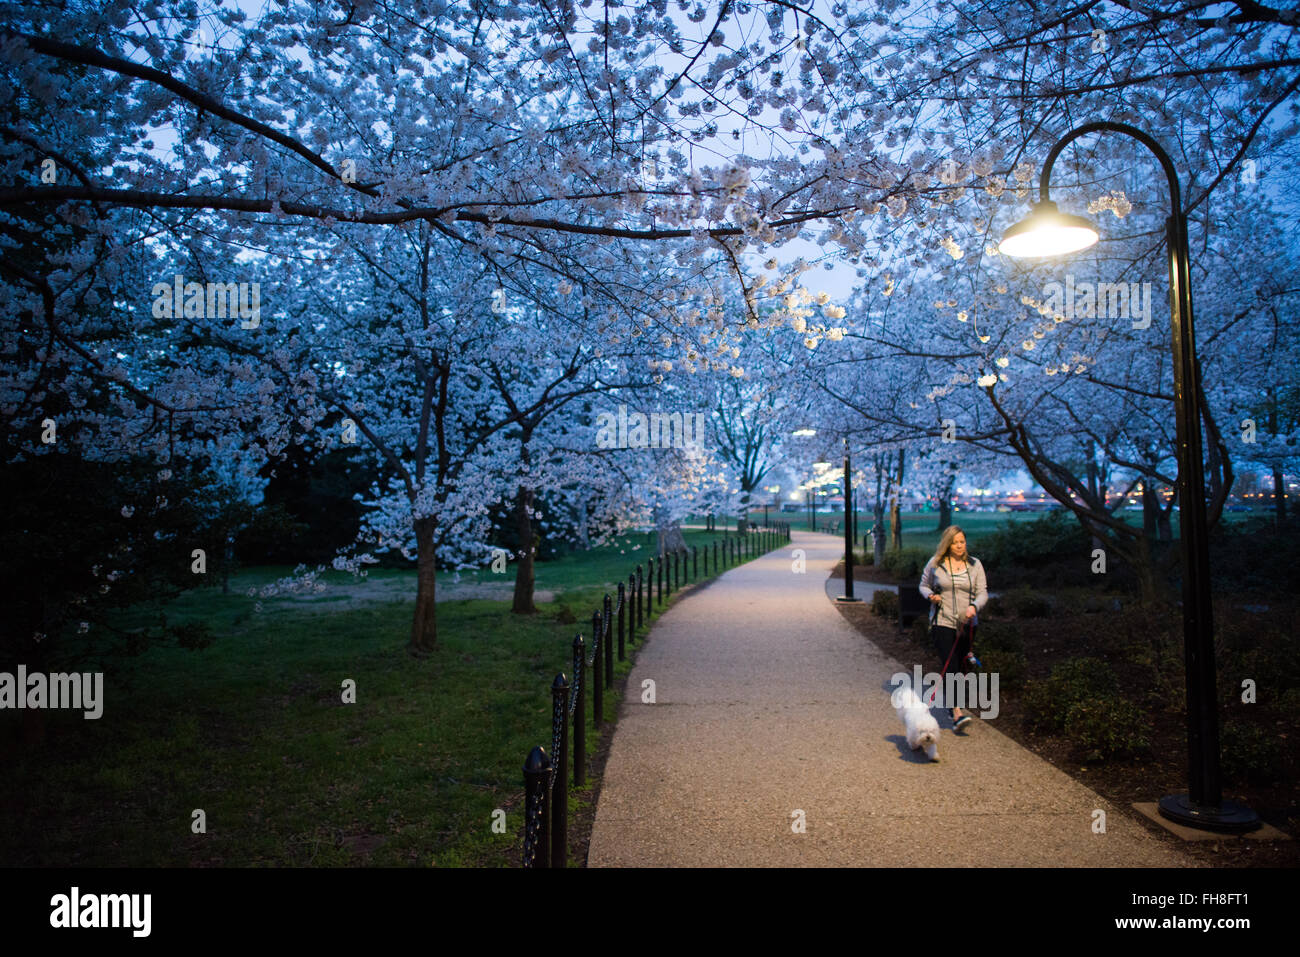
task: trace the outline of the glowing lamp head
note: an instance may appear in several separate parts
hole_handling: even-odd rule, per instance
[[[1088,248],[1098,241],[1099,235],[1091,223],[1082,217],[1061,213],[1054,202],[1046,200],[1036,204],[1028,217],[1007,230],[998,248],[1000,253],[1014,257],[1031,257],[1038,258],[1062,255]]]

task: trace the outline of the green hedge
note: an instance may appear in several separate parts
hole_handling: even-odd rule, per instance
[[[913,583],[919,582],[922,571],[933,553],[925,549],[912,547],[886,551],[882,559],[881,568],[903,580],[914,580]]]
[[[1116,696],[1089,698],[1074,702],[1065,713],[1064,729],[1068,738],[1083,751],[1086,760],[1097,761],[1132,756],[1147,751],[1149,742],[1142,730],[1147,716],[1135,705],[1126,699]]]
[[[1278,780],[1281,775],[1283,757],[1281,743],[1277,735],[1254,723],[1230,718],[1221,729],[1221,769],[1225,779],[1239,783],[1253,782],[1266,783]]]
[[[1023,704],[1026,720],[1033,726],[1060,733],[1065,730],[1066,717],[1071,705],[1090,699],[1119,697],[1118,682],[1111,668],[1103,659],[1089,657],[1067,659],[1053,667],[1050,677],[1044,681],[1031,681],[1026,688]]]
[[[899,615],[899,600],[896,592],[877,589],[874,593],[870,605],[871,614],[897,620]]]

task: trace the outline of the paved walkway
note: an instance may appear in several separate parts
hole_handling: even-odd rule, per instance
[[[1131,817],[996,730],[996,720],[975,723],[966,736],[954,735],[941,717],[940,762],[932,763],[908,749],[889,699],[891,674],[912,668],[889,658],[850,627],[827,597],[843,585],[825,583],[843,544],[829,535],[795,531],[791,545],[727,572],[718,580],[674,604],[656,623],[631,675],[604,777],[589,849],[589,866],[1192,866],[1193,860],[1159,841]],[[792,573],[792,548],[806,551],[806,574]],[[1094,808],[1106,811],[1106,833],[1092,833]],[[657,703],[642,704],[642,683],[653,679]],[[795,833],[796,811],[802,811],[807,830]]]

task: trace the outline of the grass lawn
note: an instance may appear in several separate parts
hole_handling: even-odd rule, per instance
[[[21,744],[22,711],[0,715],[0,744],[7,769],[0,787],[0,832],[6,835],[0,862],[8,866],[196,866],[517,865],[522,844],[522,763],[534,744],[550,748],[550,685],[557,671],[571,672],[571,644],[578,631],[589,637],[590,619],[606,589],[652,553],[643,533],[598,549],[538,566],[538,588],[556,592],[534,617],[511,615],[508,600],[450,600],[439,604],[439,647],[431,657],[415,658],[406,652],[414,595],[414,572],[371,571],[377,600],[368,600],[349,574],[331,573],[321,578],[333,587],[317,595],[258,599],[246,593],[287,573],[285,569],[251,568],[232,580],[232,595],[208,587],[185,594],[167,610],[175,620],[207,621],[218,638],[207,650],[155,649],[140,657],[105,661],[103,718],[87,722],[79,712],[46,712],[46,741],[38,748]],[[687,530],[687,543],[702,546],[722,536]],[[207,833],[191,833],[192,811],[205,812]],[[356,682],[356,704],[342,703],[343,681]],[[492,814],[506,810],[506,833],[492,833]],[[612,721],[619,703],[609,691],[603,710]],[[587,750],[597,750],[588,706]],[[489,580],[489,571],[460,576],[460,580]],[[591,791],[569,796],[574,810]],[[631,668],[630,657],[616,669],[616,678]],[[451,588],[457,576],[445,575],[439,585]]]
[[[952,514],[952,521],[966,532],[970,550],[978,556],[980,535],[990,533],[1008,522],[1030,521],[1043,516],[1047,512],[989,512],[957,511]],[[937,512],[902,512],[902,543],[904,548],[920,548],[930,551],[937,547],[939,536]],[[798,513],[783,513],[779,518],[798,530],[808,530],[810,525],[806,509]],[[817,530],[826,532],[834,522],[843,522],[844,514],[819,512],[817,516]],[[859,509],[858,514],[858,545],[871,528],[872,515]],[[1261,509],[1246,513],[1224,512],[1223,521],[1230,524],[1255,516],[1270,514]],[[1142,519],[1141,511],[1126,510],[1118,513],[1131,524],[1140,527]],[[1172,515],[1172,533],[1176,540],[1179,533],[1178,512]],[[888,512],[886,512],[886,531],[888,531]],[[769,513],[773,521],[777,520],[774,513]],[[843,535],[842,523],[838,535]]]

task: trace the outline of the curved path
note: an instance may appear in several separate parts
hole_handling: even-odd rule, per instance
[[[890,675],[911,669],[885,655],[848,625],[829,599],[841,585],[825,581],[841,553],[842,542],[828,535],[795,531],[791,545],[736,568],[677,602],[656,622],[632,672],[604,775],[589,849],[588,866],[1194,866],[1194,860],[1161,842],[1133,818],[996,730],[996,720],[977,721],[966,735],[955,735],[941,716],[940,762],[931,763],[907,748],[890,702]],[[655,704],[641,703],[644,680],[654,680]],[[806,572],[793,572],[795,548],[806,552]],[[1106,811],[1105,833],[1093,833],[1095,809]]]

